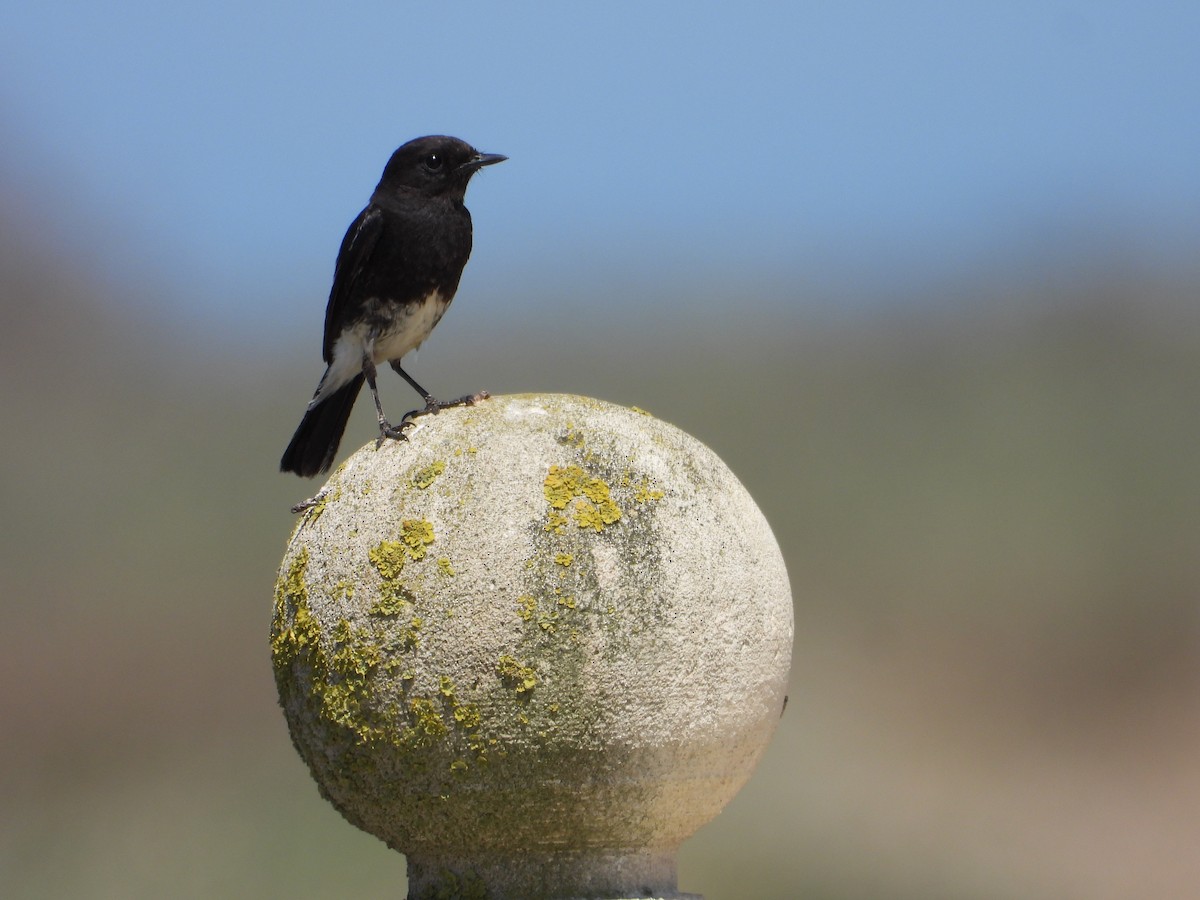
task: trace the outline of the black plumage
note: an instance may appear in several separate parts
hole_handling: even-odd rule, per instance
[[[459,139],[443,136],[428,136],[411,141],[394,151],[368,204],[348,229],[340,247],[326,314],[323,349],[327,369],[281,461],[281,470],[307,477],[329,470],[355,401],[364,381],[370,386],[375,404],[381,437],[404,439],[404,429],[415,415],[472,400],[466,397],[447,403],[438,401],[401,368],[402,356],[419,346],[438,323],[454,296],[472,247],[472,222],[464,201],[468,181],[481,167],[504,161],[505,156],[481,153]],[[406,414],[395,427],[384,416],[376,385],[376,366],[386,361],[422,396],[426,406]]]

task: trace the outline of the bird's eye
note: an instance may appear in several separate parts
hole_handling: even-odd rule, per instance
[[[431,172],[435,172],[439,170],[443,167],[443,159],[439,154],[431,153],[424,158],[423,163],[424,167]]]

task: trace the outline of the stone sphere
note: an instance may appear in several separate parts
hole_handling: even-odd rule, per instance
[[[571,395],[503,396],[419,418],[407,441],[371,442],[337,470],[295,527],[279,572],[270,642],[278,690],[294,743],[325,796],[349,821],[409,856],[411,896],[471,896],[472,884],[491,896],[674,895],[677,845],[722,809],[749,777],[781,715],[792,644],[792,602],[784,562],[767,522],[739,481],[713,452],[686,433],[641,411]]]

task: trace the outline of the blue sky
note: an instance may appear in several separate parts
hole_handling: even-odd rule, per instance
[[[1200,224],[1200,4],[1102,0],[983,3],[552,4],[216,3],[183,6],[153,2],[8,4],[0,37],[0,121],[8,138],[0,156],[4,193],[43,208],[26,220],[69,245],[89,242],[112,277],[155,279],[219,317],[250,306],[268,312],[301,302],[321,312],[340,236],[369,195],[392,148],[421,133],[447,132],[511,159],[476,179],[467,198],[476,220],[476,251],[463,286],[511,295],[555,296],[582,278],[618,285],[623,296],[684,282],[871,286],[934,277],[1061,239],[1103,255],[1114,243],[1141,265],[1194,266]]]

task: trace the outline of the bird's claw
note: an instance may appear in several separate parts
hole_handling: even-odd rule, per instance
[[[376,447],[380,447],[385,439],[389,438],[400,441],[409,440],[405,430],[415,425],[418,417],[431,414],[435,415],[444,409],[461,406],[471,406],[492,396],[484,390],[449,401],[439,401],[431,396],[426,398],[426,405],[422,408],[411,410],[403,415],[398,425],[394,426],[385,420],[379,422],[380,432]]]
[[[376,449],[382,446],[385,439],[391,439],[401,441],[407,441],[408,437],[404,430],[409,427],[414,423],[409,419],[409,414],[405,414],[398,426],[394,426],[385,420],[379,422],[380,432],[377,440]]]
[[[465,395],[449,401],[441,401],[431,398],[427,398],[426,407],[422,410],[415,410],[406,414],[406,418],[431,413],[435,414],[445,409],[463,406],[472,406],[481,401],[490,398],[490,394],[485,389],[476,393]]]

